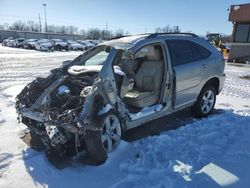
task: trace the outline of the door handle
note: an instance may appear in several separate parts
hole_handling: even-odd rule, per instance
[[[205,68],[207,67],[207,64],[202,64],[202,67]]]

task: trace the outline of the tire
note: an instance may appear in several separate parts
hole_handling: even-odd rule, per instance
[[[206,117],[213,111],[215,103],[216,103],[216,91],[214,87],[212,86],[208,86],[204,88],[203,88],[199,95],[195,104],[193,107],[193,111],[195,115],[199,118]]]
[[[115,112],[111,110],[111,111],[108,112],[97,118],[95,122],[94,121],[94,126],[100,127],[100,130],[95,131],[91,130],[87,130],[86,132],[85,139],[86,148],[88,157],[88,160],[92,162],[88,164],[95,165],[100,165],[104,163],[107,159],[108,157],[108,153],[109,153],[115,150],[118,146],[121,140],[122,132],[121,122],[120,122],[119,118]]]

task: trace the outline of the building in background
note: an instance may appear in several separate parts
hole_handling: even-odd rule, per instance
[[[229,60],[233,60],[241,62],[250,61],[250,3],[248,4],[232,5],[230,9],[229,18],[229,22],[230,20],[233,24],[232,41],[231,49],[229,55]]]

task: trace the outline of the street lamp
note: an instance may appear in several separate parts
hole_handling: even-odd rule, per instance
[[[45,32],[47,32],[47,24],[46,11],[46,4],[42,4],[44,7],[45,21]]]

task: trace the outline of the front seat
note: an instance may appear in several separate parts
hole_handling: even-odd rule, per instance
[[[142,62],[141,66],[138,71],[135,77],[135,88],[126,93],[124,98],[128,105],[133,107],[140,108],[147,107],[155,104],[159,102],[160,91],[162,83],[163,77],[163,71],[164,65],[163,60],[163,56],[161,48],[155,48],[154,51],[154,56],[148,56],[146,61]]]

